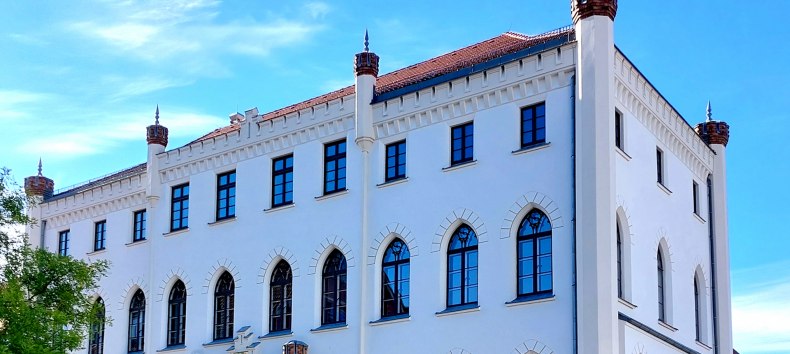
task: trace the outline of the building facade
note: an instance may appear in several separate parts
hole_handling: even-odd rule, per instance
[[[166,150],[168,130],[158,120],[147,128],[147,162],[55,194],[52,181],[41,174],[25,179],[26,190],[42,200],[28,212],[39,222],[27,230],[32,244],[76,258],[112,262],[95,295],[111,322],[94,325],[81,353],[404,353],[732,353],[725,163],[728,126],[710,116],[693,129],[614,44],[615,0],[573,1],[573,25],[532,37],[512,32],[379,77],[377,55],[367,49],[355,56],[355,85],[266,114],[254,109],[231,115],[229,124],[178,148]]]

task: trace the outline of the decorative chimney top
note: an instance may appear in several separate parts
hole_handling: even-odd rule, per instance
[[[571,11],[573,22],[574,24],[583,19],[593,16],[607,16],[612,20],[614,20],[617,12],[617,0],[571,0]]]
[[[711,106],[709,101],[706,108],[706,118],[705,122],[699,123],[695,128],[696,132],[705,143],[709,145],[716,144],[720,144],[726,147],[729,139],[729,126],[726,122],[714,120],[712,117],[712,113]]]
[[[35,196],[39,196],[45,198],[51,197],[53,195],[54,187],[54,181],[42,175],[42,162],[40,158],[38,166],[38,175],[25,178],[24,181],[25,191],[28,195]]]
[[[157,103],[155,115],[155,124],[147,127],[147,140],[148,144],[158,144],[166,147],[168,142],[168,129],[165,127],[159,124],[159,108]]]
[[[364,51],[355,55],[355,72],[357,76],[362,75],[372,75],[377,78],[379,66],[379,57],[374,53],[369,51],[369,39],[367,30],[366,29],[364,40]]]

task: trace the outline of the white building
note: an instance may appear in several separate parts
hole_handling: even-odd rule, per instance
[[[264,115],[254,109],[230,116],[231,123],[184,146],[166,151],[168,129],[158,123],[148,127],[147,162],[53,195],[53,182],[40,174],[26,179],[26,189],[44,200],[29,211],[39,224],[28,230],[33,244],[80,259],[112,261],[112,267],[96,293],[112,323],[96,327],[81,353],[282,353],[287,341],[289,353],[308,347],[312,354],[345,353],[732,353],[725,163],[728,124],[710,119],[693,129],[614,44],[613,29],[617,0],[572,1],[573,26],[534,36],[509,33],[379,77],[377,56],[367,49],[356,55],[356,84]]]

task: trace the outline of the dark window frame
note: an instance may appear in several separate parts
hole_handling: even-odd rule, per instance
[[[102,298],[98,297],[95,301],[95,318],[91,321],[88,334],[89,343],[88,344],[88,354],[104,354],[104,337],[106,317],[106,308]]]
[[[235,214],[236,184],[236,171],[232,170],[217,175],[216,194],[216,201],[215,220],[218,221],[234,218]]]
[[[406,177],[406,140],[405,139],[385,145],[385,182],[395,181]]]
[[[703,320],[701,316],[702,315],[701,306],[701,293],[699,286],[698,277],[695,275],[693,280],[694,294],[695,333],[695,339],[700,342],[702,341],[702,328],[701,324]]]
[[[187,291],[184,283],[179,279],[172,286],[169,294],[168,301],[167,342],[167,346],[183,345],[185,343],[186,315],[186,311]]]
[[[457,125],[451,127],[450,156],[451,166],[459,165],[470,162],[474,160],[474,121],[470,121]]]
[[[272,187],[272,192],[271,207],[273,208],[294,203],[293,202],[293,154],[289,154],[273,159],[272,162],[272,179],[271,183]]]
[[[132,242],[137,242],[141,241],[146,240],[147,220],[147,210],[143,209],[134,212],[133,217],[133,231],[132,233],[133,237]]]
[[[93,248],[94,252],[104,250],[106,249],[106,220],[102,220],[94,223],[94,241]]]
[[[541,144],[546,142],[546,119],[545,102],[542,102],[521,108],[521,134],[520,136],[521,148],[525,148],[536,145]]]
[[[665,294],[666,281],[663,254],[660,247],[657,252],[657,290],[658,316],[658,320],[662,322],[666,322],[666,292]]]
[[[410,254],[408,246],[404,241],[399,238],[395,238],[387,247],[382,259],[381,280],[381,317],[384,318],[409,314],[410,298]],[[391,269],[392,279],[388,278],[388,269]],[[388,306],[391,302],[394,306]]]
[[[270,281],[269,316],[269,333],[291,330],[292,322],[293,273],[292,275],[292,269],[286,260],[280,260],[274,269],[271,276]]]
[[[138,289],[133,296],[129,306],[129,319],[127,348],[129,353],[136,352],[140,352],[144,350],[145,323],[146,301],[144,293],[141,289]]]
[[[465,224],[460,224],[454,232],[448,244],[447,259],[447,269],[446,304],[447,308],[460,306],[477,304],[479,297],[478,291],[479,279],[478,239],[473,228]],[[456,289],[460,291],[460,297],[458,303],[451,303],[451,293]],[[459,273],[459,286],[454,286],[451,280],[454,273]],[[452,259],[459,254],[459,266],[457,270],[452,267]],[[469,282],[469,274],[473,271],[475,272],[474,283]],[[474,300],[470,300],[468,292],[473,289],[474,291]],[[470,265],[469,259],[474,257],[474,265]],[[459,247],[454,247],[455,240],[458,240]]]
[[[663,186],[665,186],[665,182],[664,159],[664,151],[657,147],[656,152],[657,182]]]
[[[171,202],[170,225],[170,231],[172,232],[187,229],[188,225],[189,197],[189,183],[185,183],[179,185],[173,186],[171,190]],[[176,221],[178,221],[178,226],[176,226]],[[176,205],[179,208],[176,210]]]
[[[624,151],[623,130],[622,119],[623,115],[619,110],[615,110],[615,122],[614,120],[615,126],[615,146],[622,151]]]
[[[517,291],[517,296],[521,297],[545,294],[551,294],[553,290],[553,232],[550,220],[544,212],[536,208],[530,210],[523,218],[518,230],[517,243],[517,275],[516,279]],[[541,277],[548,275],[550,281],[550,285],[548,289],[541,289]],[[523,289],[521,280],[531,278],[531,291]],[[531,262],[528,274],[522,274],[522,262]],[[547,240],[549,247],[548,253],[541,253],[541,244]],[[548,271],[542,269],[546,260],[549,262]],[[531,252],[527,255],[522,254],[522,249],[527,249]],[[531,244],[531,247],[525,248],[523,245]]]
[[[699,200],[699,186],[697,182],[696,181],[692,181],[692,188],[693,208],[693,212],[698,216],[700,215]]]
[[[344,139],[324,144],[324,168],[323,189],[324,195],[340,192],[346,190],[347,183],[346,167],[347,169],[347,143],[345,137]],[[328,186],[332,184],[331,188]]]
[[[345,323],[347,319],[347,267],[346,258],[340,250],[334,249],[330,254],[324,263],[322,272],[321,325]]]
[[[617,267],[617,282],[618,298],[624,299],[623,278],[623,254],[621,232],[619,220],[616,223],[616,237]]]
[[[213,335],[213,340],[220,340],[232,338],[234,334],[235,295],[235,282],[231,274],[227,270],[219,277],[215,286],[214,298]]]
[[[62,256],[68,256],[70,230],[59,231],[58,255]]]

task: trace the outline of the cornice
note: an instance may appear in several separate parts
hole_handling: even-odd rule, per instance
[[[57,206],[47,205],[42,208],[42,219],[47,220],[52,227],[59,227],[71,224],[81,220],[91,219],[97,217],[121,210],[130,209],[140,209],[146,205],[145,190],[138,190],[125,195],[114,195],[104,200],[95,202],[87,199],[78,199],[79,195],[70,197],[68,199],[74,199],[70,204],[68,200],[58,201]]]

